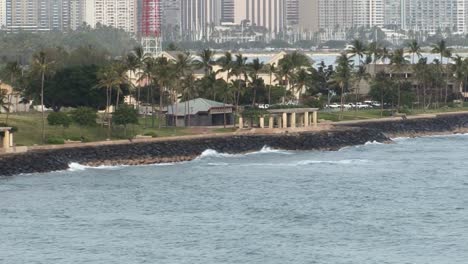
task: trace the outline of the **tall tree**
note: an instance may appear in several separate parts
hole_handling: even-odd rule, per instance
[[[341,108],[339,119],[341,120],[343,118],[345,93],[348,86],[352,77],[352,70],[353,66],[352,61],[346,53],[343,53],[337,58],[336,62],[337,66],[335,71],[332,77],[333,82],[334,82],[339,86],[341,95],[340,94]]]
[[[404,71],[404,67],[408,62],[406,58],[404,53],[404,49],[397,49],[392,53],[391,58],[392,71],[395,76],[397,80],[397,91],[398,95],[397,104],[397,110],[400,110],[401,104],[401,88],[403,80],[406,77]]]
[[[415,56],[419,57],[418,58],[418,59],[422,56],[421,52],[421,48],[417,40],[412,40],[411,42],[407,43],[407,46],[408,50],[412,57],[412,59],[411,63],[414,64],[415,64]]]
[[[352,41],[351,46],[348,52],[351,56],[351,58],[356,57],[358,57],[358,65],[359,67],[362,63],[362,60],[367,51],[367,47],[365,43],[358,39],[356,39]]]
[[[199,67],[204,69],[205,75],[206,76],[207,76],[212,72],[213,68],[215,52],[213,50],[207,49],[203,49],[198,55],[199,59],[198,63]]]
[[[439,54],[440,58],[440,66],[443,73],[445,73],[444,79],[445,83],[445,104],[447,104],[448,94],[448,81],[449,69],[448,65],[449,63],[449,59],[451,56],[452,51],[447,45],[446,41],[442,39],[437,43],[432,46],[432,53]],[[444,66],[444,62],[443,60],[444,58],[448,58],[446,65],[447,66]]]
[[[45,119],[44,98],[44,94],[45,76],[51,71],[51,67],[54,63],[54,61],[51,61],[48,56],[44,51],[40,51],[40,52],[34,55],[33,64],[34,67],[36,68],[40,75],[41,81],[41,89],[40,93],[41,103],[41,108],[42,116],[41,114],[42,122],[42,143],[46,142],[45,141]]]
[[[260,71],[264,68],[264,64],[257,58],[256,57],[248,66],[250,73],[250,85],[253,91],[252,106],[253,107],[255,107],[256,102],[257,90],[257,80],[259,79],[259,75]]]
[[[106,90],[106,100],[105,119],[107,123],[107,139],[111,139],[111,125],[112,121],[110,115],[110,109],[112,97],[112,89],[119,84],[118,74],[112,66],[113,65],[108,65],[101,69],[98,73],[98,82],[97,87],[102,88]]]

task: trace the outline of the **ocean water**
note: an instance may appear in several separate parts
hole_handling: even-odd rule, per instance
[[[265,149],[257,153],[245,155],[227,155],[208,150],[194,162],[135,167],[103,167],[94,169],[75,164],[68,171],[0,178],[0,264],[33,263],[123,263],[183,263],[198,264],[239,263],[415,263],[468,263],[468,135],[459,135],[410,139],[397,139],[395,144],[370,143],[363,146],[350,147],[334,152],[294,152]]]

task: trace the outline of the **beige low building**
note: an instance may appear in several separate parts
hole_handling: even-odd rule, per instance
[[[277,109],[267,110],[268,114],[264,115],[259,118],[259,128],[269,128],[271,129],[276,128],[281,129],[294,128],[299,128],[318,127],[318,108],[289,108],[287,109]],[[241,115],[239,118],[238,128],[245,128],[245,123],[246,119]]]
[[[14,91],[12,87],[8,84],[4,83],[0,80],[0,90],[6,91],[6,99],[9,106],[10,112],[10,113],[23,112],[28,112],[30,108],[31,104],[32,103],[24,103],[20,93]],[[2,113],[6,112],[6,110],[2,108],[0,108],[0,113]]]

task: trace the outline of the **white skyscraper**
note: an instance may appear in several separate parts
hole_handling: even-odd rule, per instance
[[[377,26],[382,27],[384,24],[384,5],[383,0],[353,0],[353,26],[358,27],[372,27]]]
[[[214,26],[219,24],[221,19],[221,1],[217,0],[181,0],[181,30],[182,36],[186,39],[194,40],[198,40],[207,39],[210,35]]]
[[[0,29],[6,26],[6,0],[0,0]]]
[[[237,24],[240,24],[244,21],[250,21],[251,24],[264,27],[272,34],[276,34],[285,30],[286,24],[286,4],[285,0],[235,0],[234,22]]]
[[[457,18],[458,7],[456,6],[461,2],[458,0],[403,0],[402,17],[402,26],[404,30],[423,31],[430,33],[434,33],[438,30],[444,31],[448,29],[452,30],[457,28],[458,23]]]
[[[457,0],[457,32],[463,34],[467,34],[468,32],[468,0]]]
[[[136,34],[138,29],[137,24],[137,0],[86,0],[85,13],[85,22],[94,27],[98,24],[115,27],[116,28],[122,29],[128,32]]]

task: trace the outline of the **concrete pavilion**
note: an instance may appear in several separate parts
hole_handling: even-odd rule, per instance
[[[299,128],[316,127],[318,124],[318,108],[289,108],[285,109],[277,109],[267,110],[268,114],[259,118],[259,128],[277,128],[281,129],[290,128]],[[244,119],[241,115],[239,118],[239,128],[244,128]],[[268,118],[268,126],[265,125],[265,118]]]
[[[10,127],[0,127],[0,152],[10,152],[11,148],[14,146],[12,128]]]

